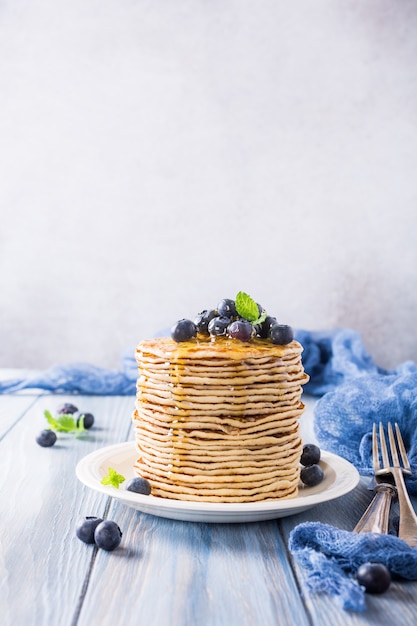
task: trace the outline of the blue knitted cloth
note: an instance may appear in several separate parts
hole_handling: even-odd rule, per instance
[[[334,597],[338,605],[347,610],[362,611],[366,609],[365,589],[356,582],[355,574],[360,565],[367,562],[382,562],[390,571],[393,578],[417,580],[417,548],[411,548],[403,541],[394,535],[381,535],[374,533],[359,534],[338,529],[332,526],[316,522],[308,522],[299,525],[290,533],[289,548],[299,565],[303,566],[307,572],[306,586],[312,593],[326,593]]]
[[[413,472],[412,476],[405,478],[410,494],[417,495],[417,366],[411,363],[405,363],[394,372],[384,375],[373,373],[359,376],[344,383],[318,400],[314,410],[314,430],[321,447],[345,458],[355,465],[361,474],[371,474],[372,458],[372,423],[381,421],[385,426],[389,421],[398,423],[404,440]]]
[[[56,393],[76,393],[88,395],[134,395],[136,391],[137,367],[133,355],[125,354],[122,359],[122,371],[110,370],[86,363],[74,363],[54,366],[49,369],[38,374],[0,382],[0,393],[14,393],[26,389],[38,389]]]
[[[295,332],[295,337],[302,345],[304,349],[302,356],[304,368],[310,377],[309,383],[304,386],[304,391],[315,396],[320,396],[335,389],[344,382],[350,381],[358,376],[374,374],[379,375],[388,374],[386,370],[378,367],[366,350],[359,333],[351,329],[342,328],[331,331],[315,331],[299,330]]]
[[[340,455],[352,462],[362,474],[370,474],[372,464],[371,435],[373,422],[397,422],[401,429],[414,475],[406,479],[410,494],[417,494],[417,366],[409,361],[389,372],[377,367],[364,348],[359,334],[346,328],[329,334],[299,332],[297,339],[304,345],[303,364],[311,379],[305,390],[314,395],[321,395],[314,409],[314,428],[316,436],[322,448]],[[340,606],[347,610],[362,611],[366,608],[365,591],[355,580],[355,573],[361,564],[371,561],[385,564],[394,577],[417,580],[417,548],[413,549],[395,536],[370,533],[359,534],[338,529],[330,525],[317,522],[300,524],[293,529],[289,541],[289,547],[297,562],[307,570],[307,588],[313,593],[326,593],[334,597]]]
[[[413,475],[407,478],[407,486],[411,494],[417,495],[417,365],[412,362],[405,362],[389,372],[376,366],[364,347],[360,335],[351,329],[340,329],[329,333],[298,331],[297,338],[304,346],[303,363],[311,378],[304,391],[321,397],[314,408],[314,430],[321,447],[326,450],[338,454],[353,463],[361,473],[366,475],[372,473],[372,455],[371,444],[373,423],[380,421],[386,426],[389,421],[398,423],[408,452]]]

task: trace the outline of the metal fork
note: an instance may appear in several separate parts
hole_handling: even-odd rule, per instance
[[[393,429],[391,423],[388,423],[388,434],[392,463],[390,463],[386,442],[383,425],[379,422],[379,436],[382,459],[382,466],[375,470],[376,475],[392,474],[397,488],[399,507],[399,524],[398,537],[402,539],[411,547],[417,546],[417,518],[410,500],[404,481],[404,474],[411,474],[411,469],[401,434],[397,423],[395,423],[395,432],[397,443],[396,443]],[[400,464],[398,450],[399,450],[402,462],[402,467]]]
[[[375,473],[380,469],[377,433],[376,424],[373,424],[372,441],[373,467],[374,469],[375,494],[371,502],[353,530],[358,533],[371,532],[386,534],[388,533],[390,508],[392,499],[396,494],[396,489],[393,484],[389,483]]]

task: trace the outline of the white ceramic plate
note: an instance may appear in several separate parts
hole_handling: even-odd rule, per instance
[[[133,467],[137,454],[134,442],[126,442],[99,449],[83,458],[76,467],[76,474],[80,481],[90,488],[112,497],[133,508],[149,514],[172,519],[187,521],[226,523],[260,521],[293,515],[316,505],[339,497],[351,491],[359,482],[359,475],[355,467],[347,461],[334,454],[322,451],[321,462],[325,475],[324,480],[314,488],[300,486],[298,498],[252,503],[223,503],[189,502],[142,495],[127,491],[124,487],[128,480],[134,476]],[[101,480],[108,472],[110,466],[125,477],[126,481],[118,489],[102,485]]]

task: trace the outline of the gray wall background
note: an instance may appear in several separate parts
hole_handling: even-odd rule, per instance
[[[380,365],[390,367],[417,356],[416,308],[417,144],[417,2],[410,0],[319,0],[315,1],[251,0],[20,0],[0,4],[0,367],[41,367],[77,360],[117,368],[123,351],[182,317],[187,317],[245,290],[283,322],[313,330],[346,326],[359,330],[369,351]]]

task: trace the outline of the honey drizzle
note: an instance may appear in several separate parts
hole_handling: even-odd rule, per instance
[[[186,370],[186,366],[187,360],[192,353],[196,351],[196,346],[215,342],[220,344],[229,359],[234,359],[238,365],[245,365],[248,370],[253,370],[254,368],[251,364],[244,360],[239,359],[243,355],[247,356],[248,348],[247,344],[231,339],[220,337],[219,338],[203,339],[199,339],[178,343],[175,350],[171,353],[170,368],[170,383],[172,387],[172,399],[174,403],[186,399],[187,395],[182,384],[184,374]],[[179,415],[173,420],[173,424],[169,432],[171,438],[172,450],[172,462],[168,469],[167,476],[175,483],[175,474],[182,466],[184,457],[181,453],[182,444],[187,441],[187,436],[185,431],[185,427],[188,417],[184,407]],[[239,410],[235,418],[244,417],[246,413],[246,404],[250,397],[250,389],[245,387],[245,392],[246,396],[245,401],[236,405]],[[230,385],[231,398],[233,397],[234,387]],[[275,350],[281,355],[283,349]],[[272,345],[267,342],[268,349]]]
[[[172,419],[172,425],[168,434],[171,436],[172,452],[172,463],[168,468],[167,477],[174,483],[179,481],[175,481],[175,476],[177,469],[181,467],[183,458],[181,454],[181,446],[185,441],[186,435],[183,426],[187,420],[187,415],[184,415],[185,408],[180,415]],[[184,364],[184,361],[188,353],[187,347],[180,343],[177,347],[177,350],[173,352],[170,364],[170,384],[174,393],[172,393],[172,398],[175,404],[175,399],[174,394],[181,401],[185,396],[184,389],[181,382],[186,368]],[[183,342],[188,344],[190,342]]]

